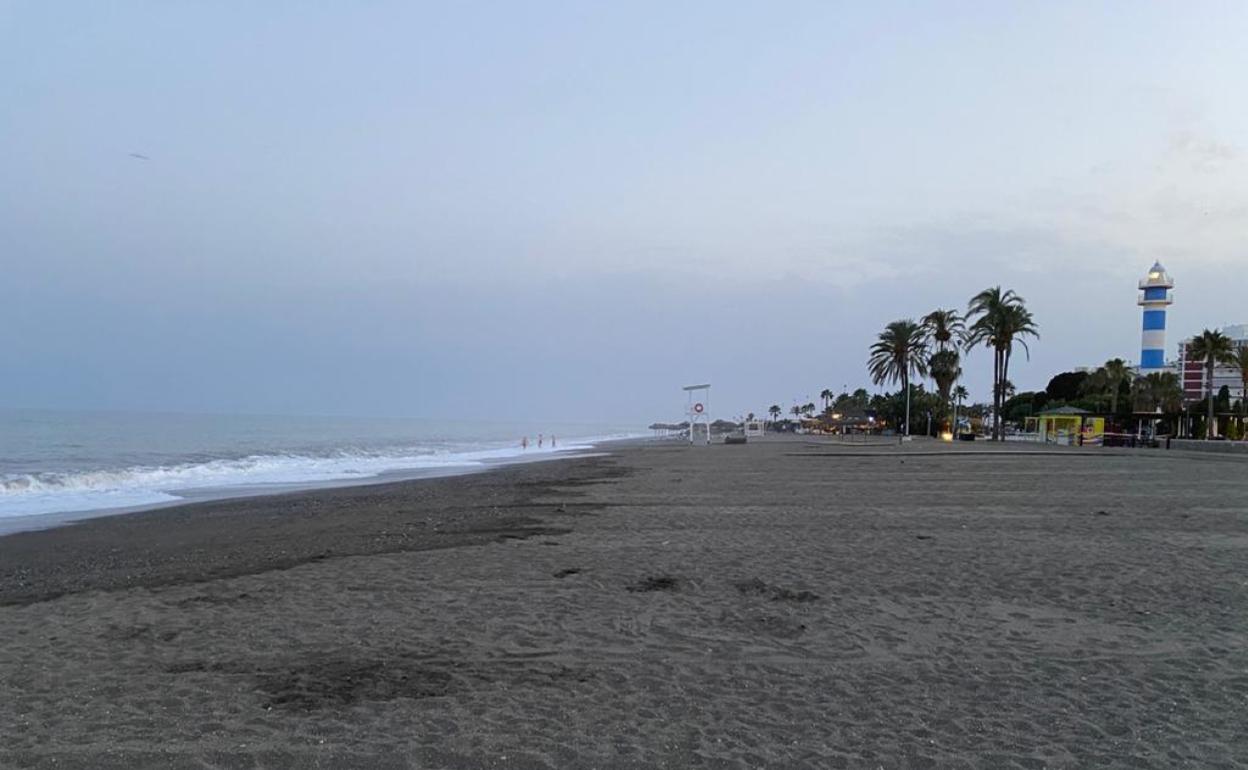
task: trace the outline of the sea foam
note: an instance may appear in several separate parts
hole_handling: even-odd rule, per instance
[[[435,450],[412,447],[387,451],[342,451],[321,455],[291,453],[250,455],[238,458],[88,471],[11,474],[0,477],[0,518],[138,507],[173,503],[186,499],[189,493],[206,490],[235,491],[242,487],[259,492],[274,485],[284,488],[369,480],[383,474],[462,469],[591,449],[596,438],[551,448],[494,447],[459,450]]]

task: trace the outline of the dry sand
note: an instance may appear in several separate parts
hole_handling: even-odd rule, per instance
[[[976,445],[843,446],[832,442],[781,440],[693,448],[669,443],[622,447],[603,457],[513,467],[475,476],[186,506],[0,539],[0,766],[260,768],[901,767],[1240,767],[1248,765],[1248,464],[1240,458],[1091,449],[1033,452]]]

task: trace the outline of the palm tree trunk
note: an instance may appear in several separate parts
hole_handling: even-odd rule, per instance
[[[994,349],[992,396],[993,412],[992,419],[990,425],[990,439],[995,441],[996,431],[996,398],[999,385],[999,361],[998,352]]]
[[[1206,434],[1206,438],[1210,440],[1214,438],[1214,422],[1215,418],[1214,411],[1213,388],[1214,366],[1214,360],[1212,356],[1207,359],[1206,366],[1207,385],[1206,390],[1207,394],[1208,418]]]
[[[1004,390],[1007,380],[1005,354],[1004,350],[1000,353],[1001,361],[1001,367],[997,417],[996,421],[997,437],[998,441],[1004,441],[1004,424],[1002,411],[1006,398]]]
[[[905,422],[904,435],[908,437],[910,430],[910,396],[908,374],[908,370],[903,370],[902,377],[902,384],[906,394],[906,405]],[[908,360],[906,365],[908,368]]]
[[[992,441],[1000,440],[1001,415],[1000,413],[1003,402],[1003,388],[1004,384],[1003,363],[1003,352],[998,348],[994,348],[994,409],[992,431]]]
[[[1006,348],[1001,351],[1001,408],[1005,408],[1006,404],[1006,383],[1010,381],[1010,348]],[[1001,437],[998,441],[1005,441],[1006,437],[1006,425],[1005,421],[1000,421],[1001,425],[1000,429]]]
[[[994,368],[993,373],[992,396],[993,411],[992,420],[990,426],[990,439],[995,441],[996,433],[996,401],[999,384],[999,355],[994,347]]]

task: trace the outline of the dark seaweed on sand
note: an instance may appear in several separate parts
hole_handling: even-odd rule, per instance
[[[765,596],[775,601],[811,602],[821,598],[816,594],[807,590],[795,591],[791,589],[770,585],[757,578],[746,581],[741,581],[734,584],[738,591],[747,595]]]
[[[678,579],[670,576],[663,575],[647,577],[629,586],[627,590],[635,592],[674,591],[678,589],[679,585]]]

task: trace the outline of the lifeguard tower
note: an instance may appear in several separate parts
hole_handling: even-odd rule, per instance
[[[696,443],[696,426],[700,424],[705,432],[705,443],[709,445],[711,441],[711,423],[709,413],[709,392],[710,384],[701,384],[682,387],[687,395],[686,417],[689,427],[690,444]]]

